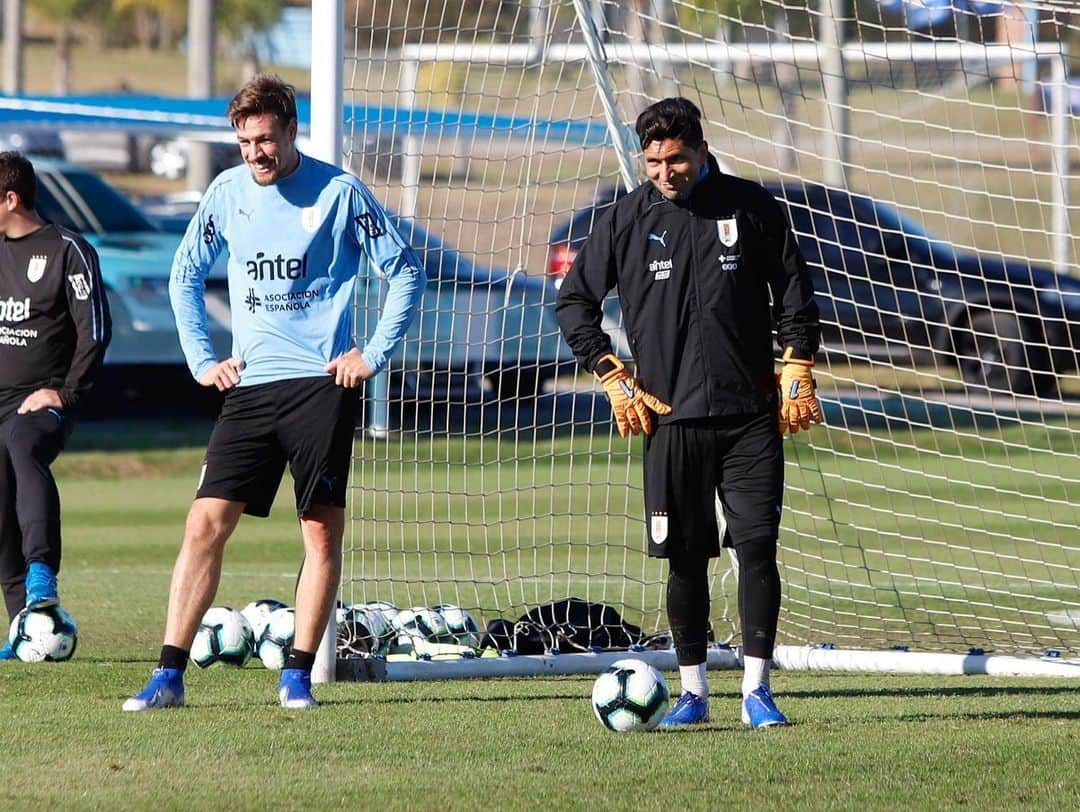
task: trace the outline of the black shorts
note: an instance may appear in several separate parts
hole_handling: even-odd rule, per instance
[[[701,420],[661,424],[646,441],[645,478],[646,529],[651,557],[669,558],[684,551],[707,558],[721,554],[716,505],[717,496],[722,506],[726,529],[723,546],[735,546],[747,540],[778,537],[784,481],[783,452],[776,414],[769,412],[758,416]]]
[[[347,389],[337,386],[332,376],[281,381],[232,389],[227,393],[208,444],[196,498],[211,497],[246,503],[244,512],[252,516],[268,517],[287,463],[293,477],[297,512],[302,516],[314,504],[344,507],[358,403],[358,389]]]

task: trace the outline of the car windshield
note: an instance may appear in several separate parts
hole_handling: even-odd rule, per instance
[[[156,230],[147,218],[122,194],[93,173],[80,170],[40,172],[38,211],[45,218],[60,225],[82,232],[89,230],[115,234]],[[95,222],[87,222],[85,209],[89,210]]]

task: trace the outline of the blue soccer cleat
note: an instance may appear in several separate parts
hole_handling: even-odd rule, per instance
[[[282,708],[301,709],[316,707],[318,703],[311,694],[311,675],[309,671],[294,668],[282,670],[279,682],[279,697]]]
[[[14,651],[10,642],[6,642],[0,649],[0,661],[5,660],[14,660],[18,658]]]
[[[706,723],[709,719],[708,700],[690,692],[684,692],[676,703],[674,707],[659,723],[659,727],[668,727]]]
[[[57,581],[55,571],[46,563],[39,561],[34,561],[29,564],[25,581],[26,599],[26,608],[33,609],[43,608],[59,604]]]
[[[126,712],[140,711],[183,706],[185,690],[183,680],[183,671],[175,668],[159,668],[154,670],[148,683],[141,692],[125,701],[121,709]]]
[[[787,725],[789,722],[785,715],[777,708],[768,686],[761,685],[745,697],[742,703],[742,721],[755,729]]]

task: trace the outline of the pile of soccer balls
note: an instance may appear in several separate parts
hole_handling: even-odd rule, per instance
[[[59,662],[69,660],[74,654],[78,640],[78,630],[74,619],[68,611],[58,605],[41,608],[24,609],[17,614],[10,626],[7,639],[18,659],[27,662]]]
[[[463,656],[475,656],[480,640],[479,627],[469,612],[451,603],[401,610],[389,603],[374,601],[355,605],[339,603],[336,610],[337,632],[337,651],[339,656],[385,656],[390,655],[429,656],[435,653],[456,653]],[[269,669],[279,669],[283,667],[293,643],[295,632],[295,610],[277,599],[263,598],[251,602],[240,611],[224,606],[214,606],[205,613],[192,645],[189,658],[200,668],[227,666],[243,667],[254,655]]]

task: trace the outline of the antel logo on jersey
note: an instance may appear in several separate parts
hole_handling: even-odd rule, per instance
[[[30,316],[30,297],[19,300],[10,297],[5,300],[0,299],[0,321],[7,322],[21,322],[27,320]]]
[[[264,253],[259,252],[254,260],[245,261],[246,272],[253,281],[293,280],[307,277],[307,253],[301,258],[286,258],[280,254],[270,259]]]
[[[654,260],[648,264],[648,270],[654,274],[654,280],[663,280],[669,278],[673,265],[672,259],[666,259]]]

